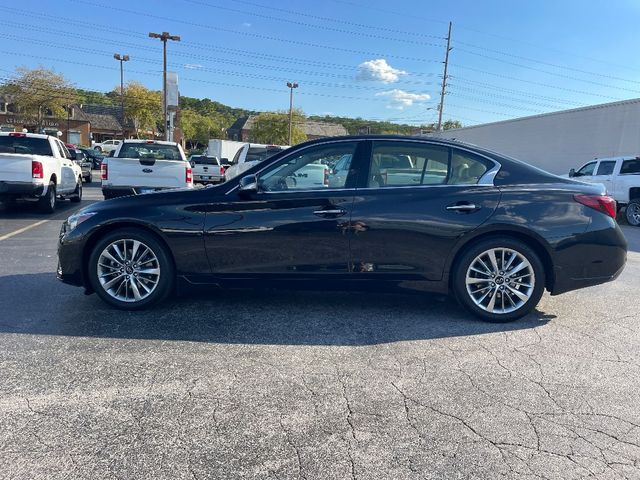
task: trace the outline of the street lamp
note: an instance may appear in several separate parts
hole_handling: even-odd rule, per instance
[[[169,140],[169,130],[167,124],[167,91],[166,87],[167,77],[167,40],[177,41],[181,40],[180,36],[172,35],[168,32],[163,32],[160,34],[151,32],[147,35],[151,38],[155,38],[160,39],[163,43],[163,112],[164,122],[165,140]]]
[[[124,123],[125,125],[124,92],[123,69],[123,63],[130,60],[129,55],[122,55],[117,53],[112,57],[120,62],[120,84],[121,106],[122,135],[124,140],[125,134],[125,128]]]
[[[299,84],[296,82],[287,82],[287,87],[290,88],[290,97],[289,120],[289,130],[288,143],[290,147],[292,144],[292,134],[293,112],[293,89],[298,88]]]

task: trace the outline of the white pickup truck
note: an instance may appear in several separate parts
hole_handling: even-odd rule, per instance
[[[589,183],[598,183],[605,186],[609,195],[613,196],[618,204],[619,209],[624,208],[627,221],[631,225],[640,226],[640,157],[619,157],[596,159],[585,164],[577,170],[571,169],[569,173],[569,177]]]
[[[55,209],[58,196],[70,198],[71,202],[80,202],[82,198],[82,171],[80,165],[71,159],[71,155],[62,142],[56,138],[47,135],[13,132],[2,132],[0,136],[0,201],[11,204],[20,199],[37,201],[39,209],[46,213],[52,213]]]
[[[125,140],[118,146],[116,150],[103,160],[101,167],[102,190],[105,199],[175,188],[194,188],[193,182],[192,169],[180,145],[173,142],[146,140]]]

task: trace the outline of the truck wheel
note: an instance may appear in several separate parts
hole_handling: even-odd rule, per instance
[[[115,231],[103,237],[95,246],[90,254],[88,266],[88,276],[94,291],[107,303],[122,310],[137,310],[145,308],[163,300],[172,292],[175,278],[175,271],[171,257],[162,243],[152,234],[143,230],[132,228],[123,228]]]
[[[46,213],[52,213],[55,211],[56,203],[56,186],[54,182],[50,182],[47,189],[47,193],[42,197],[38,201],[38,208],[41,212]]]
[[[82,184],[82,177],[79,177],[73,196],[70,197],[70,201],[73,203],[80,203],[82,200],[82,193],[83,189]]]
[[[640,226],[640,200],[633,200],[627,205],[626,210],[626,218],[628,223],[633,226]]]
[[[500,323],[512,321],[522,317],[532,311],[538,303],[544,291],[545,276],[543,264],[536,253],[527,245],[515,239],[509,238],[490,238],[468,248],[457,262],[453,272],[453,290],[458,300],[467,310],[486,321]]]

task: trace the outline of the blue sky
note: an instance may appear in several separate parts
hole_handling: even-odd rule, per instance
[[[154,89],[161,89],[161,42],[147,37],[149,31],[181,35],[182,42],[169,44],[169,68],[178,72],[181,95],[207,97],[228,105],[258,110],[283,110],[288,108],[287,80],[299,82],[294,103],[308,114],[331,114],[410,123],[431,122],[436,120],[448,20],[453,21],[450,84],[443,115],[469,125],[606,102],[640,97],[640,34],[640,0],[611,0],[604,9],[600,1],[521,1],[341,0],[175,0],[167,3],[154,0],[25,0],[0,5],[0,75],[9,77],[17,66],[54,68],[80,88],[108,92],[119,83],[118,63],[112,58],[115,52],[131,55],[125,71],[126,80],[137,80]]]

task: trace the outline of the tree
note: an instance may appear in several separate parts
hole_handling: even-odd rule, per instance
[[[443,123],[443,130],[448,130],[453,129],[462,128],[463,126],[461,122],[457,120],[453,120],[449,119]]]
[[[153,132],[152,136],[162,124],[162,99],[161,92],[148,89],[143,85],[134,81],[126,83],[124,90],[125,118],[130,120],[134,123],[138,137],[141,135],[146,138],[149,132]],[[119,86],[114,89],[114,96],[119,99],[120,91]]]
[[[225,120],[219,114],[206,115],[202,115],[190,109],[181,109],[180,124],[185,141],[189,144],[189,149],[194,148],[200,145],[206,145],[211,138],[223,138]]]
[[[289,143],[289,117],[288,113],[282,112],[274,113],[262,113],[258,115],[254,119],[250,137],[252,142],[265,144],[286,145]],[[304,142],[307,138],[306,134],[298,127],[305,119],[304,115],[300,110],[295,110],[293,116],[293,123],[291,145]]]
[[[44,117],[49,114],[58,117],[65,117],[67,113],[67,107],[77,102],[77,96],[76,91],[68,81],[61,75],[41,67],[32,70],[22,67],[16,69],[17,77],[8,81],[3,87],[3,93],[10,97],[12,102],[20,112],[35,119],[38,131],[42,130]]]

